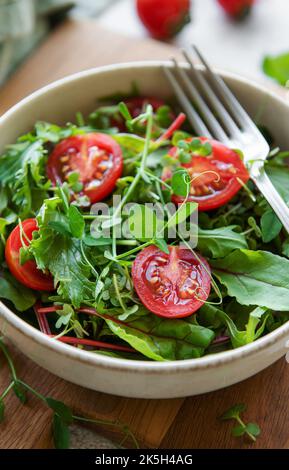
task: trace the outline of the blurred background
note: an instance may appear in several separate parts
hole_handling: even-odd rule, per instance
[[[202,49],[213,64],[254,78],[264,77],[263,69],[270,75],[282,84],[289,78],[289,59],[287,55],[289,48],[288,22],[289,14],[289,0],[135,0],[0,0],[0,84],[4,82],[17,67],[59,23],[68,17],[78,21],[89,19],[96,20],[107,29],[136,38],[152,36],[160,40],[164,40],[179,46],[195,43]],[[109,47],[109,44],[96,44],[92,47]],[[269,55],[267,63],[263,66],[264,57]],[[278,71],[271,70],[276,68],[276,58]]]

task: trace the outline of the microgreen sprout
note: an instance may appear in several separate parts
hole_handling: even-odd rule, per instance
[[[62,449],[69,447],[70,433],[69,426],[74,422],[85,422],[98,425],[112,427],[119,429],[124,436],[122,443],[123,444],[129,437],[137,449],[139,445],[134,435],[128,426],[117,420],[110,420],[92,419],[76,415],[74,415],[71,409],[64,403],[51,397],[45,397],[45,396],[18,377],[15,366],[8,348],[4,342],[4,338],[0,336],[0,348],[6,360],[10,370],[11,376],[11,381],[0,397],[0,424],[5,418],[5,407],[4,400],[9,393],[13,390],[21,403],[25,404],[28,397],[27,393],[34,395],[48,407],[53,411],[53,420],[52,429],[55,447]]]
[[[220,418],[222,420],[235,420],[238,424],[232,430],[232,435],[235,437],[240,437],[246,435],[251,441],[255,442],[261,431],[259,427],[256,423],[249,423],[245,424],[241,418],[241,414],[246,410],[246,404],[236,404],[223,413]]]
[[[182,140],[177,141],[178,153],[178,158],[181,163],[189,163],[192,158],[192,154],[202,156],[208,156],[212,154],[212,145],[207,141],[203,143],[200,139],[196,138],[190,141]]]

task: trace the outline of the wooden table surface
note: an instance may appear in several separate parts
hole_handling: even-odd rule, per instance
[[[77,413],[87,417],[107,419],[118,419],[128,424],[139,440],[142,446],[166,448],[238,448],[242,447],[267,448],[289,448],[289,410],[287,404],[287,399],[289,392],[289,368],[284,357],[266,370],[241,383],[219,391],[195,397],[183,399],[159,400],[127,399],[87,390],[67,382],[49,373],[33,363],[12,347],[13,355],[21,378],[44,394],[65,401]],[[131,40],[104,30],[98,26],[98,22],[85,22],[79,23],[67,22],[54,32],[26,62],[0,91],[0,114],[24,96],[41,86],[65,75],[94,66],[125,61],[145,59],[162,59],[178,53],[173,47],[148,40]],[[6,410],[6,418],[0,429],[0,448],[46,448],[52,446],[51,435],[51,412],[33,396],[24,407],[19,403],[14,395],[10,394],[5,400]],[[218,416],[235,403],[244,403],[248,406],[244,418],[248,421],[258,422],[263,432],[254,445],[246,443],[242,439],[232,438],[230,432],[233,423],[219,421]],[[9,382],[9,373],[1,356],[0,392]],[[119,435],[115,430],[100,426],[96,430],[114,439],[118,439]]]

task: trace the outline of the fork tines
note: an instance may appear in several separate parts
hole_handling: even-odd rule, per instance
[[[216,138],[224,143],[228,143],[236,140],[240,140],[242,132],[247,131],[256,132],[256,128],[250,118],[219,75],[214,72],[197,48],[194,45],[191,49],[187,49],[182,51],[188,65],[187,67],[180,66],[176,60],[172,58],[173,68],[164,67],[163,70],[188,118],[195,131],[200,135]],[[205,69],[205,73],[195,66],[194,61],[193,52],[195,52]]]

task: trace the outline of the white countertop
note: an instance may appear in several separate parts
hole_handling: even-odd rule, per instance
[[[252,78],[264,77],[261,67],[262,59],[266,54],[278,54],[289,50],[289,0],[256,0],[256,4],[251,16],[248,20],[242,23],[236,23],[228,19],[218,5],[216,0],[192,0],[192,23],[185,28],[172,42],[180,47],[195,43],[215,66],[240,73]],[[146,37],[147,33],[140,22],[135,11],[134,0],[120,0],[106,10],[99,20],[107,28],[134,37]]]

